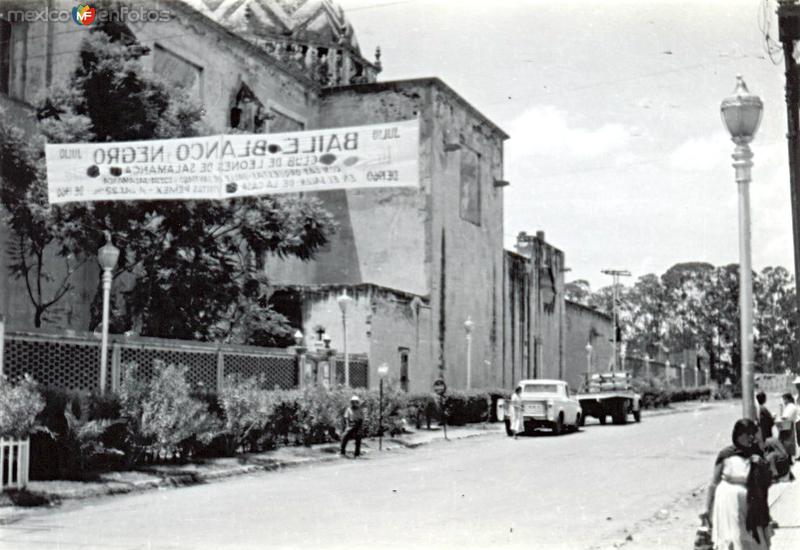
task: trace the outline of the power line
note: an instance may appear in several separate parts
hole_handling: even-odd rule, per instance
[[[601,81],[571,88],[564,88],[538,94],[521,96],[515,98],[509,97],[505,99],[484,104],[486,105],[495,105],[519,99],[530,100],[593,89],[600,87],[612,85],[669,74],[684,72],[719,65],[719,61],[681,66],[627,77]],[[730,57],[725,61],[736,61],[749,56],[743,55],[744,56]]]

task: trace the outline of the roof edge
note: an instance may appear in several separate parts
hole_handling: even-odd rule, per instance
[[[468,111],[474,116],[486,124],[504,140],[508,140],[510,136],[501,128],[438,77],[425,77],[419,78],[396,80],[362,84],[357,84],[329,87],[324,88],[320,94],[321,98],[340,92],[351,91],[366,93],[382,91],[397,87],[412,86],[420,86],[431,85],[437,87],[448,95]]]

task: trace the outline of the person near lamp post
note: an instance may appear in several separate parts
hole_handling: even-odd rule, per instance
[[[344,416],[345,430],[341,440],[340,454],[346,457],[346,448],[347,444],[351,439],[355,439],[355,446],[354,457],[359,457],[361,448],[362,430],[364,415],[359,397],[354,395],[350,400],[350,405],[346,410]]]

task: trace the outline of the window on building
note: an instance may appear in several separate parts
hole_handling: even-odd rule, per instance
[[[408,392],[409,386],[409,350],[406,348],[399,348],[400,358],[400,383],[402,391]]]
[[[156,43],[153,53],[153,64],[154,72],[159,75],[172,84],[183,89],[188,94],[198,101],[202,99],[202,76],[203,68]]]
[[[460,176],[460,217],[465,220],[477,225],[481,225],[481,193],[480,162],[481,158],[479,154],[463,146],[460,155],[461,159]]]
[[[12,24],[6,21],[0,21],[0,92],[21,100],[25,99],[26,68],[27,50],[27,26],[23,24]]]
[[[230,111],[230,128],[237,129],[246,132],[259,133],[264,131],[266,121],[269,117],[263,104],[246,84],[242,83],[234,99],[233,105]]]

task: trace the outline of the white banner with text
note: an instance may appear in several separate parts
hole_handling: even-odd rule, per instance
[[[419,121],[415,120],[365,126],[270,134],[241,134],[144,141],[46,145],[48,195],[50,204],[84,201],[221,199],[260,195],[362,188],[419,187]]]

